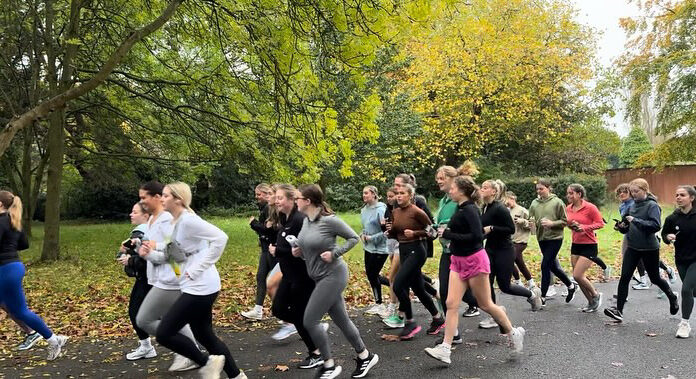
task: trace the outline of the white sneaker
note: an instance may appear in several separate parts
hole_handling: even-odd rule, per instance
[[[169,367],[168,371],[173,372],[179,372],[186,371],[194,369],[199,368],[199,367],[195,362],[190,359],[179,354],[175,354],[172,365]]]
[[[640,283],[632,286],[632,288],[635,290],[648,290],[650,287],[651,286],[647,283],[643,282]]]
[[[329,326],[330,325],[326,322],[324,322],[320,324],[322,328],[325,331],[323,332],[328,332]]]
[[[297,331],[294,325],[287,323],[289,324],[284,324],[276,333],[272,335],[272,338],[277,341],[283,340],[291,336],[292,335],[297,333]]]
[[[510,338],[513,348],[516,353],[521,353],[523,349],[523,344],[525,333],[525,329],[522,327],[515,327],[510,334]]]
[[[557,295],[557,290],[556,292],[555,286],[551,285],[548,289],[547,291],[546,298],[552,297]]]
[[[240,313],[242,316],[248,319],[252,320],[256,320],[258,321],[263,320],[263,313],[262,311],[258,311],[254,308],[251,309]]]
[[[56,359],[61,356],[62,348],[68,341],[69,337],[61,335],[56,335],[57,344],[53,345],[49,343],[49,345],[47,349],[48,353],[47,358],[48,361],[52,361]]]
[[[383,304],[376,304],[371,307],[367,309],[364,313],[370,315],[378,315],[382,313],[386,312],[387,307]]]
[[[248,378],[242,370],[240,370],[240,374],[239,374],[235,377],[231,379],[248,379]]]
[[[225,356],[221,355],[210,355],[207,362],[205,366],[201,367],[198,372],[199,376],[203,379],[219,379],[225,363]]]
[[[153,346],[146,347],[141,344],[138,348],[125,355],[127,360],[132,361],[147,358],[147,359],[156,357],[157,354]]]
[[[541,309],[542,305],[541,295],[541,291],[538,287],[534,287],[531,291],[532,293],[532,297],[531,297],[526,300],[530,303],[532,311],[536,312],[537,311]]]
[[[377,314],[383,319],[387,318],[393,315],[396,311],[396,304],[390,303],[385,308],[383,313]]]
[[[429,356],[447,364],[451,364],[451,348],[446,347],[444,344],[439,344],[434,347],[428,347],[424,349],[426,354]]]
[[[488,317],[480,322],[479,324],[479,328],[485,329],[489,329],[493,328],[498,327],[498,325],[495,320],[491,317]]]
[[[689,338],[691,329],[690,325],[688,321],[682,320],[679,325],[676,333],[676,337],[679,338]]]

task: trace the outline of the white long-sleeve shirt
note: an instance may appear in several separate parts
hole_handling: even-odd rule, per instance
[[[180,278],[177,277],[172,267],[167,260],[164,251],[166,244],[170,241],[174,226],[172,223],[172,216],[169,212],[163,211],[154,221],[152,216],[148,222],[148,229],[145,234],[144,239],[156,242],[156,248],[144,257],[147,261],[147,275],[149,284],[158,288],[168,290],[180,290]]]
[[[228,237],[223,231],[193,213],[184,211],[179,217],[176,234],[172,236],[172,240],[177,242],[188,258],[182,264],[181,292],[201,296],[212,294],[221,290],[220,276],[214,264],[220,259],[226,245]]]

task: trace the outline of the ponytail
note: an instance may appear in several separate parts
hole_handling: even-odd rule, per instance
[[[0,202],[7,210],[9,215],[10,221],[12,228],[18,231],[22,231],[22,222],[23,206],[20,197],[15,195],[8,191],[0,191]]]

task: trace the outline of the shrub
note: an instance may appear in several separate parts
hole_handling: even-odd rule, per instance
[[[550,177],[554,193],[565,201],[565,193],[568,185],[575,183],[583,184],[587,192],[586,199],[599,207],[606,203],[607,183],[604,176],[595,176],[579,174],[573,175],[564,175],[556,177]],[[525,178],[520,178],[504,180],[508,190],[514,192],[518,197],[517,201],[521,205],[528,208],[533,200],[537,197],[535,189],[535,184],[539,177],[529,177]]]

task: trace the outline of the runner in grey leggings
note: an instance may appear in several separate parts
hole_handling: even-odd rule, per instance
[[[161,322],[161,318],[165,315],[181,295],[181,290],[168,290],[156,287],[153,287],[148,293],[142,304],[136,317],[136,324],[152,336],[156,335],[157,328]],[[195,342],[193,334],[188,324],[179,332]]]
[[[342,371],[341,366],[336,366],[332,357],[327,333],[320,325],[321,319],[327,312],[358,354],[357,366],[351,377],[360,378],[366,376],[368,372],[378,361],[379,357],[367,350],[357,328],[348,316],[343,295],[348,279],[348,268],[341,256],[357,244],[358,236],[347,224],[335,216],[323,199],[323,193],[318,185],[305,185],[300,188],[300,194],[296,200],[298,209],[307,215],[297,239],[293,254],[304,258],[309,276],[314,280],[316,284],[305,310],[303,322],[313,341],[320,351],[323,364],[316,376],[325,379],[336,378]],[[339,246],[336,242],[337,235],[343,238],[347,241]]]

